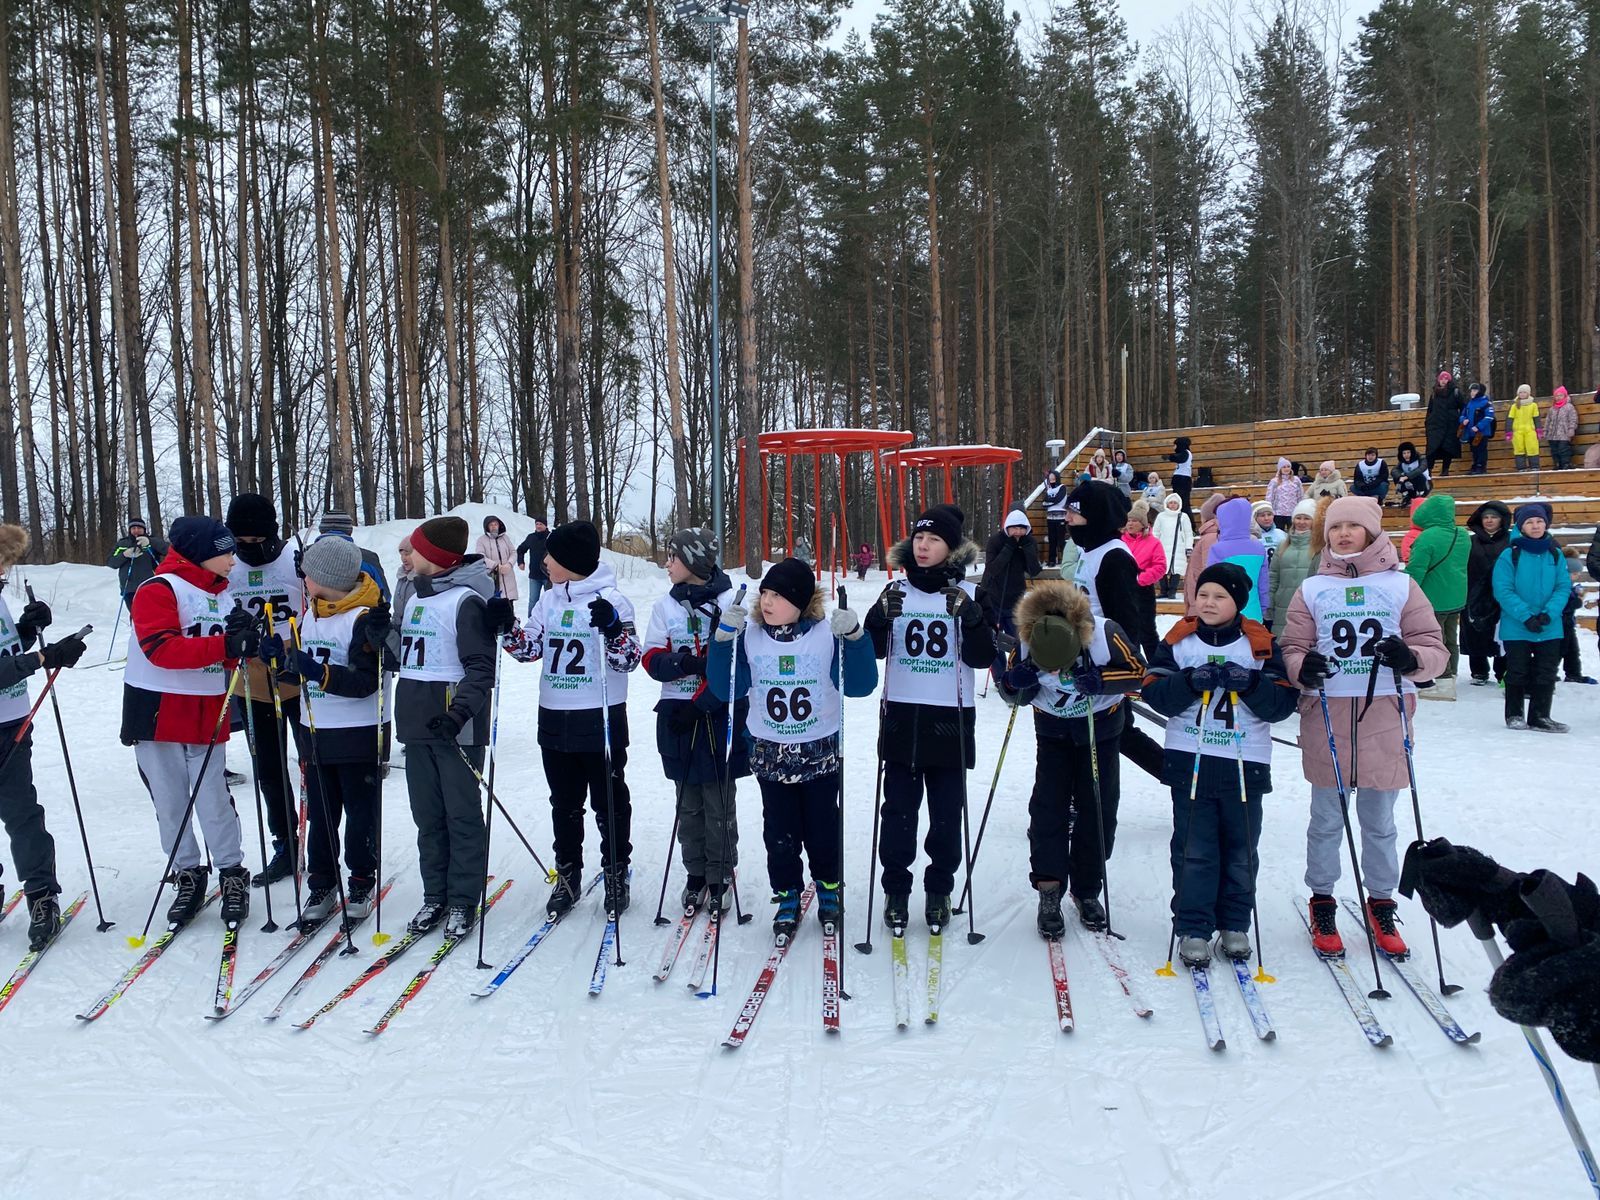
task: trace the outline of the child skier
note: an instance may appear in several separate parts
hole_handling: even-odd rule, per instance
[[[162,843],[175,871],[176,895],[166,915],[170,924],[185,925],[204,906],[209,873],[186,817],[191,794],[211,860],[218,868],[223,922],[236,925],[248,917],[250,876],[243,862],[240,824],[223,776],[220,746],[228,739],[227,721],[220,719],[232,671],[258,647],[257,616],[232,604],[227,581],[234,564],[235,537],[224,525],[207,516],[185,516],[169,527],[169,552],[152,577],[137,587],[132,605],[120,735],[123,744],[133,746],[139,772],[154,802]],[[207,751],[214,740],[219,746],[207,764]]]
[[[1046,580],[1030,590],[1016,609],[1019,642],[1006,669],[994,670],[1000,696],[1010,705],[1032,705],[1037,747],[1035,781],[1029,805],[1030,880],[1038,893],[1037,929],[1042,937],[1053,940],[1064,935],[1063,890],[1070,889],[1086,929],[1105,930],[1107,915],[1099,896],[1104,883],[1104,866],[1112,851],[1120,793],[1119,740],[1127,715],[1126,697],[1140,687],[1144,670],[1130,634],[1113,621],[1092,615],[1086,594],[1067,582]],[[1092,711],[1095,746],[1091,752],[1089,715]],[[1106,846],[1098,839],[1103,827]]]
[[[745,738],[741,735],[728,742],[728,708],[705,689],[707,660],[714,631],[734,596],[731,583],[719,564],[717,540],[708,528],[687,528],[671,535],[666,568],[673,587],[653,605],[643,646],[642,666],[647,675],[661,683],[661,698],[657,706],[657,743],[666,777],[676,785],[678,839],[687,877],[681,900],[687,912],[705,903],[715,915],[724,911],[737,859],[736,780],[750,773]],[[746,719],[747,700],[740,700],[733,715],[736,726]]]
[[[1310,912],[1314,947],[1325,955],[1343,952],[1332,889],[1339,878],[1343,825],[1341,804],[1318,692],[1326,695],[1346,796],[1363,832],[1362,875],[1369,898],[1367,921],[1379,946],[1391,954],[1407,953],[1395,926],[1397,908],[1391,896],[1400,879],[1393,808],[1400,789],[1409,783],[1401,714],[1395,705],[1395,677],[1400,676],[1408,720],[1414,716],[1416,682],[1434,679],[1449,661],[1433,608],[1418,584],[1402,573],[1394,547],[1382,530],[1381,509],[1373,498],[1345,496],[1328,503],[1324,517],[1325,544],[1315,568],[1291,602],[1280,638],[1286,675],[1306,693],[1299,700],[1302,767],[1312,788],[1305,882],[1311,889]]]
[[[400,662],[395,695],[396,738],[406,746],[406,781],[417,834],[423,900],[407,931],[426,932],[443,921],[446,938],[462,937],[476,922],[486,866],[486,836],[477,780],[468,764],[481,771],[490,734],[490,702],[494,679],[494,628],[485,602],[492,584],[479,556],[467,554],[469,529],[461,517],[446,516],[427,519],[410,534],[415,591],[391,629],[382,629],[381,611],[368,614],[368,636],[386,640],[390,654]]]
[[[1271,791],[1271,724],[1285,719],[1295,711],[1299,692],[1285,678],[1282,660],[1266,627],[1241,615],[1253,585],[1242,568],[1226,562],[1209,567],[1200,575],[1194,614],[1184,617],[1169,631],[1149,664],[1142,697],[1168,719],[1165,735],[1166,780],[1173,794],[1174,827],[1170,850],[1173,878],[1172,911],[1181,960],[1192,967],[1210,962],[1210,939],[1218,931],[1220,953],[1239,960],[1249,957],[1264,794]]]
[[[12,746],[0,777],[0,821],[8,836],[13,862],[22,883],[30,922],[28,932],[30,950],[41,950],[58,932],[60,924],[54,841],[45,824],[45,815],[33,782],[31,731],[16,741],[16,728],[31,712],[28,677],[42,667],[48,671],[74,666],[84,654],[85,644],[74,636],[45,647],[42,634],[53,618],[47,603],[29,600],[16,618],[0,594],[0,745]],[[26,555],[30,540],[27,531],[18,525],[0,525],[0,593],[14,565]]]
[[[508,631],[501,644],[518,662],[542,661],[537,737],[551,797],[556,882],[546,909],[553,918],[567,913],[582,894],[584,805],[586,796],[600,834],[606,910],[612,917],[629,907],[631,799],[624,773],[629,741],[626,708],[629,675],[639,664],[643,652],[635,632],[633,607],[618,589],[613,569],[600,561],[600,533],[586,520],[560,525],[548,535],[545,563],[551,585],[524,624],[516,627],[510,600],[496,599],[497,628]],[[609,755],[605,734],[609,723]]]
[[[838,928],[843,921],[839,735],[842,721],[842,696],[868,696],[877,685],[877,670],[872,647],[853,612],[840,607],[824,622],[822,594],[815,587],[811,566],[790,557],[773,566],[763,578],[753,612],[738,604],[725,608],[708,657],[706,683],[714,698],[727,702],[732,671],[732,697],[748,698],[749,762],[761,788],[768,873],[777,906],[773,934],[782,941],[792,936],[798,924],[803,879],[802,846],[815,884],[819,919]],[[741,641],[734,658],[734,639]],[[840,679],[841,639],[843,675]]]
[[[262,658],[288,662],[284,677],[304,684],[300,716],[307,768],[309,895],[301,913],[304,923],[315,923],[332,914],[338,903],[336,851],[341,815],[345,821],[344,857],[349,873],[345,917],[351,922],[364,918],[370,910],[380,864],[376,857],[376,826],[380,801],[378,717],[381,647],[392,620],[375,578],[364,572],[360,549],[348,538],[328,536],[307,547],[301,563],[310,604],[300,626],[300,649],[285,635],[262,638]],[[315,753],[310,744],[314,729]]]
[[[902,932],[907,924],[918,820],[924,792],[928,801],[929,827],[925,846],[930,860],[924,874],[925,916],[930,927],[940,929],[949,921],[956,869],[960,862],[965,772],[975,764],[975,695],[973,668],[989,668],[995,660],[994,620],[986,599],[963,577],[977,555],[976,545],[964,537],[961,509],[940,504],[917,516],[911,537],[891,550],[888,561],[905,572],[905,580],[890,582],[865,619],[876,656],[884,659],[884,702],[879,734],[879,755],[884,764],[880,851],[885,923]]]

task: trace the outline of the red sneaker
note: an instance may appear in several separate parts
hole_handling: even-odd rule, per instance
[[[1368,923],[1379,949],[1392,957],[1403,958],[1409,955],[1407,946],[1396,930],[1397,918],[1397,906],[1392,899],[1369,898],[1367,910]]]
[[[1344,948],[1336,923],[1337,903],[1332,897],[1314,896],[1310,901],[1309,910],[1313,948],[1319,954],[1331,956],[1343,956]]]

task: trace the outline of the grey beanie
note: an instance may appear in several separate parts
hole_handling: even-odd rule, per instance
[[[718,542],[711,530],[706,528],[687,528],[676,531],[669,540],[669,545],[674,556],[697,578],[708,581],[719,571]]]
[[[362,559],[360,550],[353,541],[344,536],[330,535],[319,539],[302,553],[301,568],[305,577],[330,590],[347,593],[354,589],[361,575]]]

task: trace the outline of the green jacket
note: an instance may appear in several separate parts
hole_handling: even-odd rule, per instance
[[[1304,579],[1313,572],[1318,558],[1311,552],[1311,533],[1291,533],[1273,557],[1270,568],[1270,584],[1273,607],[1271,628],[1278,634],[1286,627],[1288,610]]]
[[[1455,613],[1465,609],[1467,589],[1467,567],[1471,549],[1471,535],[1455,523],[1455,501],[1450,494],[1436,492],[1421,503],[1412,515],[1412,522],[1422,530],[1413,543],[1405,572],[1417,581],[1437,614]]]

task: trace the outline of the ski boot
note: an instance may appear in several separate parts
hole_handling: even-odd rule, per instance
[[[1105,908],[1097,897],[1075,897],[1074,900],[1078,909],[1081,925],[1090,932],[1102,932],[1108,929],[1108,918]]]
[[[1249,935],[1243,931],[1223,930],[1218,935],[1218,946],[1221,954],[1228,958],[1240,961],[1248,960],[1253,952]]]
[[[691,875],[687,878],[682,894],[681,905],[685,915],[696,912],[707,902],[706,881],[703,876]]]
[[[1065,920],[1062,909],[1062,887],[1058,881],[1042,881],[1037,884],[1038,898],[1037,929],[1042,937],[1048,940],[1059,940],[1065,933]]]
[[[174,880],[177,890],[175,898],[168,910],[167,917],[169,924],[181,926],[187,924],[204,906],[210,870],[204,866],[179,870]]]
[[[1184,965],[1191,968],[1201,968],[1209,966],[1211,959],[1209,938],[1189,936],[1181,939],[1178,948],[1179,956]]]
[[[423,934],[433,929],[445,917],[446,907],[444,903],[429,900],[425,898],[420,908],[407,924],[407,934]]]
[[[798,926],[801,897],[798,889],[783,889],[775,892],[773,900],[778,907],[773,920],[774,939],[781,943],[785,942],[793,936]]]
[[[261,872],[254,876],[251,882],[253,887],[264,887],[293,875],[296,858],[296,851],[293,842],[273,841],[274,853]]]
[[[333,886],[311,887],[301,913],[302,926],[308,928],[331,916],[338,904],[338,892]]]
[[[821,881],[815,881],[815,890],[819,920],[825,929],[830,926],[836,931],[842,927],[843,914],[842,897],[842,883],[828,883]]]
[[[61,923],[60,907],[53,892],[46,891],[27,897],[30,921],[28,929],[29,951],[40,951],[52,941],[59,931]]]
[[[249,891],[251,878],[248,869],[243,864],[219,869],[219,882],[221,890],[221,918],[226,925],[236,926],[248,918],[250,903]]]
[[[947,894],[926,894],[925,899],[925,918],[931,932],[938,934],[949,924],[952,913],[951,897]]]
[[[561,918],[574,907],[580,895],[580,867],[557,868],[556,881],[546,905],[548,919],[555,920]]]
[[[606,868],[604,882],[605,906],[608,918],[614,918],[629,908],[630,892],[628,877],[628,868],[624,867]]]
[[[708,887],[706,897],[704,902],[706,910],[713,919],[718,919],[733,907],[733,898],[731,881],[724,881],[719,884],[713,884]]]
[[[456,905],[449,908],[444,920],[443,935],[448,940],[461,939],[472,929],[476,922],[476,914],[473,907]]]
[[[377,880],[372,877],[353,877],[349,879],[346,894],[345,916],[347,921],[352,922],[364,919],[372,911]]]
[[[224,773],[226,786],[231,789],[232,787],[241,786],[247,782],[247,778],[244,774],[225,768]]]
[[[1315,894],[1310,898],[1309,913],[1313,948],[1317,953],[1327,956],[1342,956],[1345,949],[1337,927],[1336,917],[1338,908],[1337,902],[1331,895]]]
[[[1397,904],[1391,899],[1369,898],[1367,908],[1368,924],[1379,949],[1393,957],[1402,958],[1409,956],[1408,948],[1396,930],[1397,916]]]
[[[902,936],[909,923],[909,895],[886,892],[884,898],[884,923],[897,936]]]

